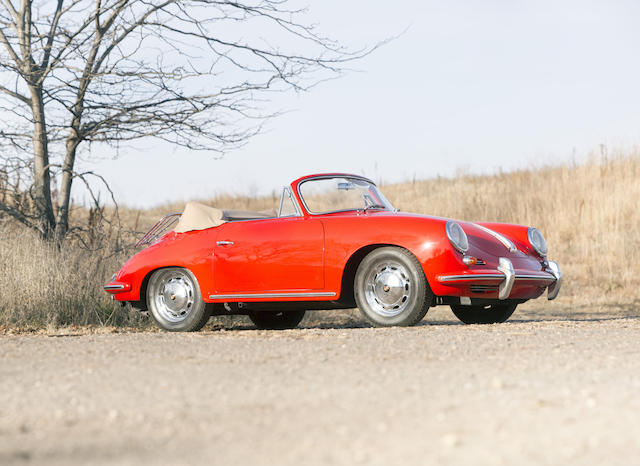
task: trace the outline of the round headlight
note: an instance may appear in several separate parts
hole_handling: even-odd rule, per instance
[[[469,246],[468,241],[467,235],[459,224],[453,221],[446,222],[446,233],[449,240],[454,247],[459,251],[463,253],[467,251]]]
[[[541,232],[535,228],[528,228],[528,237],[530,244],[535,251],[541,256],[546,256],[547,252],[547,244],[545,239]]]

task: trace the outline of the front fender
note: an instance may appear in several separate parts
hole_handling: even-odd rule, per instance
[[[532,247],[528,238],[528,233],[529,227],[524,225],[500,223],[490,223],[484,222],[479,224],[505,236],[511,240],[515,244],[517,248],[529,255],[543,259]]]

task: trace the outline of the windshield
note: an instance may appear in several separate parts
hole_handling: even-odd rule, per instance
[[[372,183],[362,179],[346,177],[312,179],[302,182],[299,186],[299,192],[308,211],[315,214],[354,210],[394,210],[389,202]]]

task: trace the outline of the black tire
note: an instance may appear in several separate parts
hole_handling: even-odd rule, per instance
[[[251,320],[258,329],[278,330],[291,329],[296,328],[305,316],[305,310],[301,311],[249,311],[248,315]]]
[[[151,315],[158,326],[165,330],[175,332],[188,332],[200,330],[207,322],[210,316],[210,309],[202,299],[198,283],[194,275],[188,269],[177,267],[155,270],[149,280],[147,288],[147,305]]]
[[[393,326],[408,326],[415,325],[423,319],[430,307],[433,295],[429,287],[421,265],[414,255],[406,249],[395,247],[381,247],[369,253],[361,262],[356,272],[354,284],[354,294],[357,305],[364,318],[373,325],[382,327]]]
[[[465,305],[452,305],[450,306],[455,316],[461,321],[466,324],[489,324],[502,323],[509,319],[516,309],[517,303],[504,303],[482,306],[484,305],[463,306]]]

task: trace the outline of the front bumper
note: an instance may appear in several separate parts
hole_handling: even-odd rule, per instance
[[[562,282],[562,274],[557,263],[550,261],[546,269],[541,271],[515,270],[511,261],[507,258],[501,257],[499,260],[499,264],[496,270],[469,271],[469,273],[452,275],[440,275],[436,277],[439,282],[445,285],[451,286],[488,285],[498,285],[498,299],[503,300],[507,299],[511,296],[514,285],[546,287],[548,300],[552,300],[556,298],[560,290]]]

